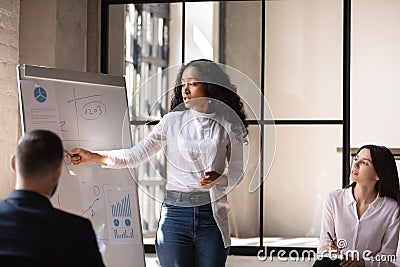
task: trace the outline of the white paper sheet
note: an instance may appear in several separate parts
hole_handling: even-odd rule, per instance
[[[56,96],[54,88],[54,82],[48,81],[29,81],[25,80],[20,82],[25,88],[29,88],[29,90],[24,90],[22,91],[24,102],[24,113],[27,118],[25,118],[26,128],[30,130],[41,129],[45,129],[50,130],[57,134],[61,137],[61,131]]]
[[[140,244],[141,242],[139,233],[140,229],[134,223],[138,214],[135,214],[134,204],[133,202],[136,193],[134,187],[130,186],[126,186],[104,185],[104,190],[109,236],[110,243],[115,244]]]

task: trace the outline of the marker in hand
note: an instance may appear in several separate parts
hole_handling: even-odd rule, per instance
[[[74,157],[78,154],[73,154],[69,153],[69,151],[65,149],[64,148],[64,152],[70,157]]]
[[[341,251],[334,240],[332,236],[328,231],[327,234],[329,237],[332,243],[332,245],[336,248],[330,252],[329,251],[329,255],[331,253],[339,253],[338,255],[334,256],[334,260],[338,259],[342,260],[344,259],[342,253],[341,255]],[[331,249],[332,249],[332,247],[328,248]]]
[[[337,247],[337,246],[333,238],[330,233],[331,232],[327,232],[327,233],[329,237],[332,242],[333,245]]]

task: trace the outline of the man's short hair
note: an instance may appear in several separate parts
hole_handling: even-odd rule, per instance
[[[50,131],[46,130],[34,130],[27,133],[18,140],[17,153],[17,163],[18,171],[24,178],[48,174],[61,164],[63,157],[63,148],[61,139],[57,135]]]

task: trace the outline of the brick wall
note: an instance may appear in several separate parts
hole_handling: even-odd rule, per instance
[[[0,0],[0,152],[0,198],[7,196],[14,186],[15,180],[14,175],[11,171],[10,164],[9,165],[11,155],[15,152],[16,143],[18,138],[19,119],[18,112],[18,95],[16,73],[16,69],[19,59],[19,20],[20,0]]]

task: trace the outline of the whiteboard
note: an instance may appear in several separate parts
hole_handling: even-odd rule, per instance
[[[38,129],[46,129],[51,130],[58,134],[62,140],[65,149],[69,150],[75,147],[80,147],[92,150],[105,150],[132,147],[130,125],[128,114],[125,81],[123,77],[93,73],[68,71],[36,66],[22,65],[17,67],[22,128],[23,132]],[[64,157],[63,169],[57,190],[51,200],[54,207],[85,217],[91,220],[105,264],[111,266],[123,267],[128,266],[145,266],[144,249],[136,183],[128,169],[105,169],[94,163],[75,166],[71,164],[69,159]]]

